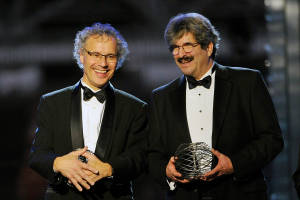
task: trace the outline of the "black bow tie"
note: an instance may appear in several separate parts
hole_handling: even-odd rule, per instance
[[[82,87],[84,91],[83,96],[83,100],[86,101],[93,97],[94,95],[100,103],[103,103],[104,102],[106,98],[106,94],[105,90],[101,90],[95,93],[88,88],[83,86]]]
[[[201,80],[198,81],[194,78],[190,76],[187,76],[188,83],[189,87],[189,89],[192,89],[198,86],[202,86],[208,89],[210,88],[211,82],[211,76],[209,76],[211,75],[207,76]]]

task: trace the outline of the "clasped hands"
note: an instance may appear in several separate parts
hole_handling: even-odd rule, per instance
[[[56,172],[60,172],[63,176],[69,179],[69,183],[72,183],[79,191],[83,191],[82,186],[88,190],[92,186],[99,180],[106,177],[112,176],[112,167],[108,163],[104,163],[95,156],[87,152],[88,147],[84,147],[84,148],[77,151],[74,151],[68,154],[61,157],[57,157],[54,161],[53,168]],[[88,159],[88,163],[83,163],[77,159],[80,154]]]
[[[175,158],[173,157],[172,156],[166,168],[166,174],[167,178],[171,181],[183,183],[187,183],[196,180],[211,181],[220,176],[230,174],[234,172],[232,164],[230,158],[225,155],[220,153],[219,151],[212,149],[212,153],[218,158],[218,163],[216,167],[212,170],[201,176],[191,179],[187,179],[183,178],[181,174],[176,170],[175,165]]]

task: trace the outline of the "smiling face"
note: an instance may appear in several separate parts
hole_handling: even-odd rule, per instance
[[[201,45],[198,45],[194,47],[192,52],[187,53],[180,47],[179,53],[177,55],[173,55],[176,63],[183,73],[185,75],[194,77],[197,80],[201,79],[204,74],[211,68],[213,64],[213,60],[211,57],[212,52],[213,48],[213,44],[211,42],[205,50],[201,49]],[[189,32],[185,34],[173,45],[177,46],[183,46],[181,45],[192,43],[197,43],[196,39],[192,33]]]
[[[86,42],[84,48],[85,50],[80,51],[80,60],[84,67],[83,82],[85,83],[93,89],[97,90],[105,85],[112,77],[116,69],[117,61],[113,62],[107,62],[106,57],[102,56],[100,60],[96,61],[92,60],[90,55],[86,51],[92,52],[96,52],[101,54],[106,55],[110,54],[117,55],[117,44],[115,38],[111,36],[104,35],[100,36],[99,35],[95,35],[88,38]]]

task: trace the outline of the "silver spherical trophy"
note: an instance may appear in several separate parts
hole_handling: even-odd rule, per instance
[[[180,145],[175,153],[175,157],[178,157],[175,161],[175,166],[177,171],[182,174],[183,178],[187,179],[191,179],[202,176],[211,170],[213,159],[213,154],[212,154],[210,146],[203,142],[199,142],[195,143],[185,143]]]

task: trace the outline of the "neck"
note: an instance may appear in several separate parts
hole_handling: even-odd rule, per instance
[[[199,76],[193,78],[197,79],[195,80],[201,80],[199,79],[203,78],[204,75],[212,68],[214,63],[213,60],[214,59],[209,58],[211,59],[209,59],[207,64],[201,68],[201,71]]]
[[[91,90],[92,88],[92,91],[96,92],[100,90],[104,90],[107,86],[109,82],[105,83],[102,87],[96,87],[92,85],[92,86],[85,81],[83,80],[85,79],[81,79],[82,83],[89,87]]]

